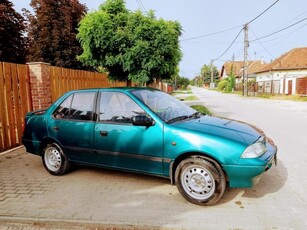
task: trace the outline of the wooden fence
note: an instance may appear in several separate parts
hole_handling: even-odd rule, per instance
[[[93,72],[69,69],[58,67],[52,67],[47,63],[35,62],[25,65],[2,62],[0,62],[0,152],[21,145],[22,127],[26,113],[33,110],[48,108],[57,98],[67,91],[87,88],[122,87],[126,87],[126,82],[113,82],[108,80],[107,75]],[[168,90],[167,84],[157,81],[148,87],[157,88],[164,91]],[[136,85],[132,83],[132,86]]]
[[[82,89],[89,88],[96,88],[117,87],[125,87],[127,82],[113,82],[108,79],[107,74],[100,73],[87,71],[77,70],[50,66],[50,73],[51,95],[51,99],[53,103],[55,100],[66,92],[72,90]],[[156,88],[166,92],[168,92],[168,85],[159,81],[157,81],[147,86],[149,87]],[[133,82],[131,86],[136,86]]]
[[[112,82],[107,79],[107,74],[78,70],[69,69],[58,67],[50,67],[50,71],[51,91],[52,103],[60,96],[64,93],[70,90],[74,90],[88,88],[93,88],[118,87],[122,87],[126,86],[126,82]]]
[[[27,112],[32,110],[31,94],[30,89],[30,82],[27,65],[16,64],[3,62],[0,62],[0,151],[6,150],[17,146],[21,144],[22,129],[22,125],[24,121],[24,118]]]

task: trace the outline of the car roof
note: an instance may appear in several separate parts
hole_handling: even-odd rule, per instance
[[[141,90],[145,90],[158,91],[160,90],[148,87],[109,87],[107,88],[90,88],[75,90],[69,91],[72,92],[89,91],[93,90],[96,91],[100,90],[105,91],[130,91]]]

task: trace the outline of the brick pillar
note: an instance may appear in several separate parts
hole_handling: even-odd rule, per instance
[[[41,110],[46,109],[51,105],[52,99],[51,92],[50,69],[50,64],[41,62],[30,62],[32,63],[27,63],[29,70],[30,78],[31,90],[32,100],[33,110]]]

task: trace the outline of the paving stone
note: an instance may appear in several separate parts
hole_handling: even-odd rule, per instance
[[[23,156],[15,154],[20,157],[5,158],[0,164],[0,182],[5,182],[0,194],[0,222],[6,218],[23,218],[30,221],[35,221],[47,219],[60,223],[67,221],[74,223],[93,223],[126,226],[145,226],[154,229],[282,229],[306,229],[307,211],[307,202],[295,193],[284,181],[284,177],[275,177],[287,168],[282,165],[269,171],[270,175],[262,178],[264,181],[251,190],[237,189],[228,190],[217,205],[210,207],[203,207],[191,204],[181,197],[175,186],[171,186],[168,180],[164,179],[109,170],[81,167],[64,176],[58,177],[52,176],[45,171],[40,157],[29,154],[23,152]],[[283,182],[282,187],[277,183]],[[3,189],[6,185],[10,189]],[[25,162],[30,165],[25,167]],[[290,180],[288,173],[286,178]]]

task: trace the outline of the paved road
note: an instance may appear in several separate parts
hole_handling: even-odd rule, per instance
[[[169,229],[307,229],[307,198],[305,193],[307,189],[307,167],[306,163],[307,135],[307,103],[297,103],[245,98],[239,96],[216,93],[201,89],[193,88],[193,92],[202,100],[204,104],[213,110],[216,114],[246,121],[253,123],[262,128],[269,136],[273,138],[279,147],[279,158],[278,167],[274,167],[265,174],[258,185],[251,189],[232,189],[227,191],[219,203],[212,207],[202,207],[191,204],[184,200],[178,192],[175,186],[169,185],[169,180],[146,176],[107,170],[82,167],[66,175],[59,177],[49,175],[45,170],[39,157],[26,153],[23,148],[4,155],[0,155],[0,229],[12,227],[19,230],[20,223],[30,228],[50,228],[85,229],[111,225],[116,228],[130,228]]]
[[[268,214],[268,217],[272,223],[280,222],[277,226],[288,228],[302,228],[306,229],[307,223],[307,157],[307,102],[298,102],[279,100],[273,100],[254,98],[245,98],[241,96],[229,94],[224,94],[199,88],[193,88],[193,93],[209,108],[217,115],[241,120],[252,123],[264,130],[267,135],[273,139],[279,148],[278,155],[278,167],[269,171],[265,177],[256,188],[255,193],[256,202],[267,202],[270,206],[264,213],[262,210],[264,204],[260,204],[259,208],[256,213],[262,215]]]

